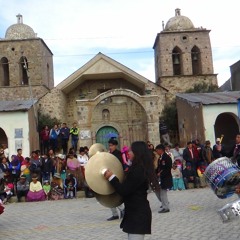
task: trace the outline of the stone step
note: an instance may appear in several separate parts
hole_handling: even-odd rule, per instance
[[[77,191],[77,198],[85,198],[86,196],[85,197],[85,192],[83,191]],[[17,196],[13,196],[7,201],[10,203],[14,203],[19,202],[17,200]],[[25,198],[23,196],[21,199],[21,202],[25,202]]]

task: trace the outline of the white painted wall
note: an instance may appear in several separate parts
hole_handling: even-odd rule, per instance
[[[215,142],[215,137],[214,126],[216,119],[220,113],[234,113],[237,117],[238,115],[238,113],[237,104],[218,104],[216,105],[204,105],[203,108],[203,121],[205,129],[205,139],[210,141],[212,144],[212,146]]]
[[[28,113],[27,111],[23,112],[18,111],[20,112],[0,112],[0,126],[5,132],[7,136],[8,140],[9,156],[16,154],[16,141],[22,141],[23,156],[25,157],[29,157],[30,152],[29,139],[29,126]],[[23,138],[15,138],[15,129],[20,129],[22,128],[23,130]]]

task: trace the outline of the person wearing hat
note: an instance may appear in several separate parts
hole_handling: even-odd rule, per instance
[[[27,176],[23,174],[22,176],[21,174],[19,181],[17,183],[17,196],[18,202],[21,202],[21,198],[24,197],[26,202],[26,197],[29,190],[29,183],[27,179]]]
[[[43,185],[43,189],[45,193],[47,201],[48,200],[50,199],[50,194],[51,186],[49,180],[44,180]]]
[[[22,163],[21,168],[21,175],[25,175],[26,177],[26,179],[29,183],[31,180],[31,175],[29,167],[30,167],[30,158],[28,157],[26,157]]]
[[[213,147],[213,155],[214,159],[216,159],[226,156],[225,148],[224,145],[221,144],[221,140],[222,139],[218,138],[216,139],[216,143]]]
[[[83,188],[83,180],[82,182],[83,177],[82,175],[80,162],[78,161],[76,155],[75,157],[74,151],[69,151],[69,153],[67,159],[67,174],[70,173],[74,175],[74,176],[77,180],[77,187],[79,190]]]
[[[49,196],[51,200],[56,200],[63,199],[64,195],[63,187],[63,183],[61,177],[62,176],[58,173],[55,173],[51,182],[51,188]]]
[[[66,162],[65,155],[61,154],[59,154],[56,156],[55,167],[55,173],[59,173],[61,175],[62,181],[64,181],[66,177]]]
[[[47,198],[46,197],[41,184],[39,180],[38,182],[38,178],[37,174],[33,174],[32,177],[32,182],[30,184],[29,190],[27,194],[26,200],[29,202],[36,201],[43,201]]]

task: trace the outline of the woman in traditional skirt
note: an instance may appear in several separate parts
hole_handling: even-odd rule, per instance
[[[38,176],[34,174],[32,177],[32,183],[31,181],[30,186],[26,199],[27,202],[39,201],[43,201],[46,200],[46,197],[41,184],[39,180],[38,182]]]
[[[83,177],[82,175],[80,163],[74,155],[74,152],[70,151],[67,158],[67,173],[73,174],[73,175],[77,180],[77,187],[79,190],[83,188]]]
[[[51,184],[50,199],[51,200],[58,200],[63,199],[64,195],[63,187],[63,183],[61,177],[59,173],[55,173],[52,180]]]

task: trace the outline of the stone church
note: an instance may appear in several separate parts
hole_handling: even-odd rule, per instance
[[[209,34],[210,30],[195,27],[189,18],[181,15],[180,9],[175,9],[175,15],[166,24],[162,23],[162,31],[158,33],[153,45],[155,64],[155,82],[151,81],[113,59],[101,53],[97,53],[91,60],[54,87],[53,60],[53,54],[42,38],[37,36],[31,27],[23,23],[22,15],[17,15],[17,23],[10,26],[6,31],[5,37],[0,39],[0,87],[1,91],[0,100],[0,144],[7,142],[10,152],[14,153],[20,145],[23,149],[26,157],[32,149],[39,148],[39,143],[37,130],[37,114],[39,110],[66,123],[70,128],[73,122],[77,122],[80,130],[79,146],[90,146],[96,142],[107,143],[109,137],[114,136],[118,139],[120,146],[127,145],[136,140],[150,141],[155,145],[160,142],[159,123],[164,106],[174,97],[176,93],[183,92],[197,83],[217,84],[217,76],[214,72],[211,46]]]

